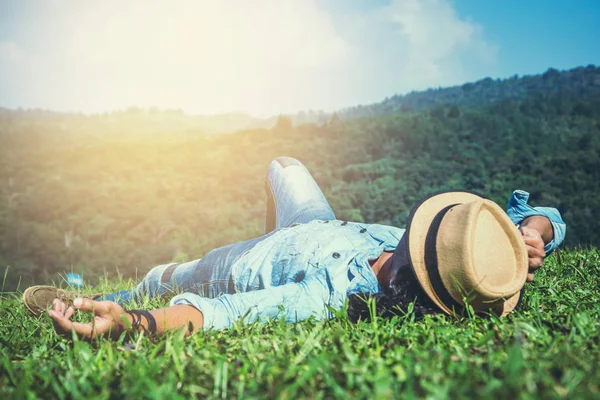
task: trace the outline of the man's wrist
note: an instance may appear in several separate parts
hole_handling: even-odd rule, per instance
[[[122,320],[120,324],[122,331],[140,332],[142,331],[147,333],[150,335],[155,335],[157,328],[156,320],[148,310],[127,310],[121,317]]]
[[[539,233],[544,243],[544,244],[548,244],[554,238],[553,229],[552,225],[550,221],[547,217],[539,215],[535,215],[533,216],[527,217],[521,222],[520,226],[529,228],[534,229]]]

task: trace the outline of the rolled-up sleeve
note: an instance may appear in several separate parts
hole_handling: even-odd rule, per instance
[[[556,208],[544,207],[532,207],[528,204],[529,196],[528,192],[521,190],[515,190],[512,195],[507,208],[507,213],[511,220],[518,226],[525,218],[538,215],[547,217],[551,222],[553,230],[553,238],[545,247],[545,251],[548,255],[555,250],[564,240],[566,233],[566,225],[562,218],[560,213]]]
[[[241,319],[245,322],[250,323],[260,320],[285,318],[286,322],[292,323],[307,319],[312,316],[319,320],[328,318],[332,316],[328,306],[338,309],[342,307],[343,301],[338,301],[338,296],[334,296],[333,289],[327,270],[324,269],[302,281],[245,293],[228,294],[213,299],[205,298],[193,293],[185,293],[174,297],[171,301],[171,305],[185,304],[193,306],[203,313],[205,330],[213,329],[218,330],[232,327],[235,322]]]

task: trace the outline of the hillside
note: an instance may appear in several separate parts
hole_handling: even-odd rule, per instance
[[[184,131],[167,131],[151,134],[143,129],[148,123],[131,121],[104,133],[103,122],[76,115],[55,115],[53,124],[15,112],[5,112],[0,129],[0,266],[9,266],[3,290],[61,279],[57,276],[71,270],[83,273],[93,283],[102,274],[114,275],[117,269],[127,277],[143,275],[149,267],[171,261],[197,258],[214,247],[262,234],[264,225],[264,174],[269,161],[279,155],[296,156],[308,166],[324,191],[339,219],[380,223],[403,226],[413,204],[422,197],[439,189],[458,188],[480,191],[504,206],[513,189],[519,188],[531,191],[531,204],[558,207],[568,225],[567,245],[600,245],[600,97],[597,87],[589,84],[599,70],[593,67],[549,74],[553,82],[563,82],[550,90],[536,91],[470,108],[457,104],[439,105],[425,111],[405,110],[366,118],[334,119],[327,123],[239,131],[228,135],[201,135]],[[531,82],[544,82],[543,76],[516,79],[511,85],[528,87]],[[91,127],[92,135],[77,132],[78,125]],[[480,82],[473,91],[486,95]]]
[[[564,95],[570,97],[577,97],[581,102],[600,97],[600,68],[592,65],[561,72],[553,68],[549,68],[544,74],[520,77],[516,75],[507,79],[493,79],[488,77],[475,82],[471,82],[458,86],[433,89],[417,92],[412,92],[405,95],[394,95],[379,103],[348,108],[339,113],[345,118],[355,118],[382,115],[399,112],[428,110],[441,105],[455,105],[463,107],[479,107],[509,100],[521,100],[531,97],[542,97],[557,95]]]

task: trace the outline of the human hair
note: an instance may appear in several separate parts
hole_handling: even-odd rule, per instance
[[[397,274],[388,288],[384,288],[383,292],[374,294],[370,293],[363,293],[353,294],[349,296],[348,308],[347,311],[349,319],[354,322],[361,320],[370,320],[371,314],[369,303],[374,300],[375,311],[374,314],[384,318],[390,318],[394,316],[400,316],[404,315],[408,312],[410,303],[414,304],[413,310],[416,320],[420,319],[427,314],[434,314],[440,312],[439,308],[432,302],[423,290],[409,265],[404,265],[398,269]]]

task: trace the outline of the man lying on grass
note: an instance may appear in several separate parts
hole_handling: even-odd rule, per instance
[[[404,314],[411,302],[417,318],[429,313],[445,312],[450,315],[460,315],[466,311],[466,303],[475,312],[487,311],[505,315],[517,307],[526,280],[532,281],[534,271],[542,266],[543,259],[563,241],[566,228],[557,209],[543,207],[533,208],[528,205],[528,192],[514,191],[506,213],[496,204],[475,193],[463,191],[449,191],[426,197],[413,208],[406,229],[374,224],[351,223],[337,220],[325,197],[304,165],[292,158],[281,157],[271,162],[267,172],[267,235],[213,250],[201,259],[184,263],[172,263],[153,268],[135,289],[110,294],[86,296],[47,286],[33,286],[23,293],[23,302],[33,313],[40,314],[47,309],[57,332],[67,334],[73,330],[79,337],[88,339],[104,335],[116,338],[126,330],[138,330],[159,335],[170,329],[179,328],[189,333],[198,329],[222,329],[230,327],[238,320],[249,322],[271,318],[284,318],[288,322],[301,321],[312,316],[318,319],[331,318],[334,310],[340,310],[348,298],[348,315],[354,321],[371,317],[367,299],[372,297],[376,314],[385,317]],[[127,310],[122,307],[133,300],[140,300],[144,297],[172,297],[169,307],[153,310]],[[92,323],[78,323],[71,320],[75,309],[96,315]]]

